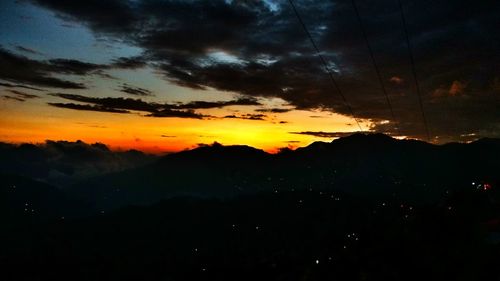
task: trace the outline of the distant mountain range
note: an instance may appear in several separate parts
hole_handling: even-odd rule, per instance
[[[246,146],[226,146],[215,144],[165,156],[134,168],[98,175],[61,188],[21,175],[0,172],[0,218],[3,223],[0,233],[0,263],[6,280],[332,280],[498,280],[500,212],[499,168],[500,140],[486,139],[466,144],[433,145],[415,140],[397,140],[381,134],[356,134],[329,143],[317,142],[303,148],[272,154]]]
[[[156,158],[135,151],[114,153],[105,147],[80,143],[48,143],[43,149],[28,145],[15,148],[3,146],[1,163],[3,172],[0,176],[4,208],[25,214],[23,203],[40,201],[39,216],[54,218],[92,212],[101,212],[129,205],[149,205],[168,198],[183,196],[227,199],[251,194],[300,190],[340,191],[372,199],[396,197],[421,203],[435,202],[451,191],[466,188],[478,188],[485,183],[496,187],[500,181],[498,159],[500,155],[500,139],[482,139],[468,144],[458,143],[436,145],[414,140],[398,140],[382,134],[355,134],[329,142],[317,142],[295,150],[284,150],[277,154],[272,154],[247,146],[224,146],[217,143]],[[42,175],[54,175],[55,171],[65,171],[64,167],[71,167],[65,175],[67,183],[76,182],[75,184],[58,187],[32,179],[48,179]],[[18,186],[17,193],[12,193],[13,185]],[[9,161],[13,162],[12,167],[5,168]]]
[[[225,146],[217,144],[202,147],[165,156],[149,164],[140,167],[96,177],[82,181],[67,190],[103,210],[133,204],[150,204],[166,198],[178,196],[189,196],[227,198],[261,192],[275,192],[298,189],[335,190],[371,197],[401,196],[420,202],[434,201],[450,190],[484,183],[497,184],[500,176],[497,160],[500,155],[500,139],[482,139],[468,144],[454,143],[443,145],[433,145],[425,142],[413,140],[398,140],[382,134],[355,134],[330,142],[316,142],[306,147],[293,151],[287,150],[277,154],[269,154],[261,150],[246,146]]]

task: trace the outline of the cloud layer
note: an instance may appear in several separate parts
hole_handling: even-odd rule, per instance
[[[121,40],[144,50],[144,56],[116,61],[117,66],[133,68],[147,64],[155,68],[168,80],[179,85],[195,89],[213,88],[233,92],[250,97],[279,97],[298,109],[322,109],[348,115],[348,110],[329,82],[326,74],[298,22],[286,1],[124,1],[118,0],[96,1],[31,0],[36,4],[51,10],[62,18],[86,25],[98,35]],[[421,84],[424,106],[432,135],[437,135],[443,138],[473,133],[499,136],[500,115],[499,64],[500,35],[497,30],[500,2],[491,0],[471,2],[463,0],[453,1],[408,0],[403,2],[416,61],[418,78]],[[404,135],[421,137],[424,132],[410,73],[408,54],[403,34],[397,0],[387,0],[374,2],[363,0],[356,1],[377,61],[394,107],[397,120],[392,120],[369,58],[351,2],[346,0],[308,2],[296,0],[297,7],[356,115],[374,122],[373,130],[394,133],[397,126]],[[51,85],[63,88],[83,88],[80,84],[50,77],[52,71],[74,74],[89,73],[98,66],[65,61],[47,61],[52,70],[18,72],[6,80],[41,86]],[[45,68],[31,61],[26,61],[36,69]],[[0,76],[8,75],[0,70]]]
[[[48,103],[52,106],[77,110],[83,110],[104,112],[117,113],[130,113],[134,111],[146,112],[148,117],[168,117],[191,118],[200,119],[211,117],[195,112],[196,109],[203,109],[218,108],[237,105],[243,106],[254,105],[261,105],[256,99],[250,98],[242,98],[234,100],[214,102],[198,101],[194,101],[186,103],[171,104],[165,103],[147,102],[140,99],[125,98],[119,97],[120,98],[108,97],[104,98],[83,96],[83,95],[59,93],[51,93],[50,95],[68,100],[79,102],[84,104],[66,103]]]
[[[331,138],[337,138],[349,136],[353,134],[352,132],[333,132],[315,131],[303,131],[299,132],[290,132],[290,134],[308,135],[317,137],[333,139]]]
[[[7,99],[11,99],[23,102],[27,100],[28,99],[32,99],[39,98],[39,96],[38,95],[30,94],[20,91],[11,89],[9,89],[5,91],[11,94],[4,95],[3,98]]]
[[[35,145],[33,144],[24,144],[16,145],[0,142],[0,167],[3,172],[9,172],[45,181],[60,186],[68,185],[81,179],[118,171],[146,164],[157,158],[154,156],[145,154],[141,152],[133,150],[121,152],[112,151],[105,145],[100,143],[88,144],[81,141],[72,142],[66,141],[47,141],[44,143]]]
[[[65,89],[85,89],[89,87],[81,82],[59,78],[63,75],[70,75],[80,77],[91,75],[97,75],[107,78],[111,77],[104,71],[112,69],[133,69],[145,66],[145,62],[136,57],[128,58],[118,58],[108,64],[100,64],[90,63],[72,59],[62,59],[58,58],[46,60],[37,60],[8,51],[0,46],[0,79],[12,82],[19,83],[15,85],[8,83],[0,83],[0,86],[9,87],[20,87],[35,90],[42,90],[32,86]],[[127,93],[139,93],[138,90],[145,94],[152,94],[139,88],[127,85],[123,85],[121,90]]]

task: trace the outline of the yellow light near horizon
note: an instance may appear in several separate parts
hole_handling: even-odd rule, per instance
[[[278,148],[288,146],[304,146],[316,140],[329,140],[308,135],[292,134],[290,132],[313,131],[354,131],[355,127],[347,123],[353,123],[352,118],[327,112],[293,111],[280,114],[269,114],[266,121],[221,118],[231,112],[242,114],[250,112],[248,107],[232,107],[221,109],[205,110],[199,112],[222,117],[206,120],[179,118],[159,118],[145,117],[138,114],[119,114],[100,112],[80,111],[44,106],[34,103],[29,103],[13,106],[3,103],[1,107],[0,118],[0,140],[17,143],[24,142],[39,143],[48,140],[62,140],[73,141],[80,140],[90,143],[99,142],[104,143],[116,150],[136,149],[153,153],[172,152],[194,147],[201,143],[212,143],[216,141],[225,145],[234,145],[238,144],[247,145],[273,152]]]

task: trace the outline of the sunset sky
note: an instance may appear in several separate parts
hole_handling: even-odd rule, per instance
[[[326,71],[288,1],[190,1],[102,0],[76,1],[50,0],[1,0],[0,8],[0,141],[17,143],[56,140],[102,142],[115,149],[137,149],[150,152],[171,152],[193,147],[201,143],[244,144],[271,151],[281,147],[304,146],[316,140],[327,141],[359,129],[349,110],[349,105],[364,131],[382,132],[395,136],[427,140],[398,4],[395,0],[359,1],[358,6],[362,25],[357,21],[351,1],[296,1],[297,9],[328,65]],[[408,0],[403,2],[423,108],[432,142],[467,141],[482,137],[500,137],[500,42],[499,1],[452,1]],[[364,28],[394,112],[392,117],[362,33]],[[331,83],[328,72],[332,73],[347,101],[348,106]]]

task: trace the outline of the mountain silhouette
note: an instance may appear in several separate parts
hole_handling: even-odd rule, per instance
[[[486,139],[466,144],[435,145],[413,140],[397,140],[381,134],[356,134],[329,142],[316,142],[306,147],[272,154],[247,146],[224,146],[216,143],[162,157],[144,166],[87,179],[76,185],[61,189],[17,175],[0,174],[1,217],[8,227],[0,235],[0,263],[7,280],[268,280],[497,280],[498,275],[500,199],[497,159],[500,154],[500,140]]]
[[[107,209],[133,204],[150,204],[162,199],[178,196],[193,196],[211,198],[228,198],[248,194],[299,189],[334,190],[349,192],[359,195],[383,198],[395,194],[417,201],[436,201],[442,195],[452,189],[468,187],[473,182],[487,182],[496,183],[500,180],[495,159],[500,155],[500,141],[495,139],[485,139],[466,144],[454,143],[443,145],[435,145],[415,140],[398,140],[382,134],[363,134],[359,133],[329,142],[315,142],[306,147],[277,154],[269,154],[261,150],[245,146],[224,146],[217,143],[165,156],[150,164],[140,167],[89,179],[69,188],[70,192],[95,204],[97,209]]]

